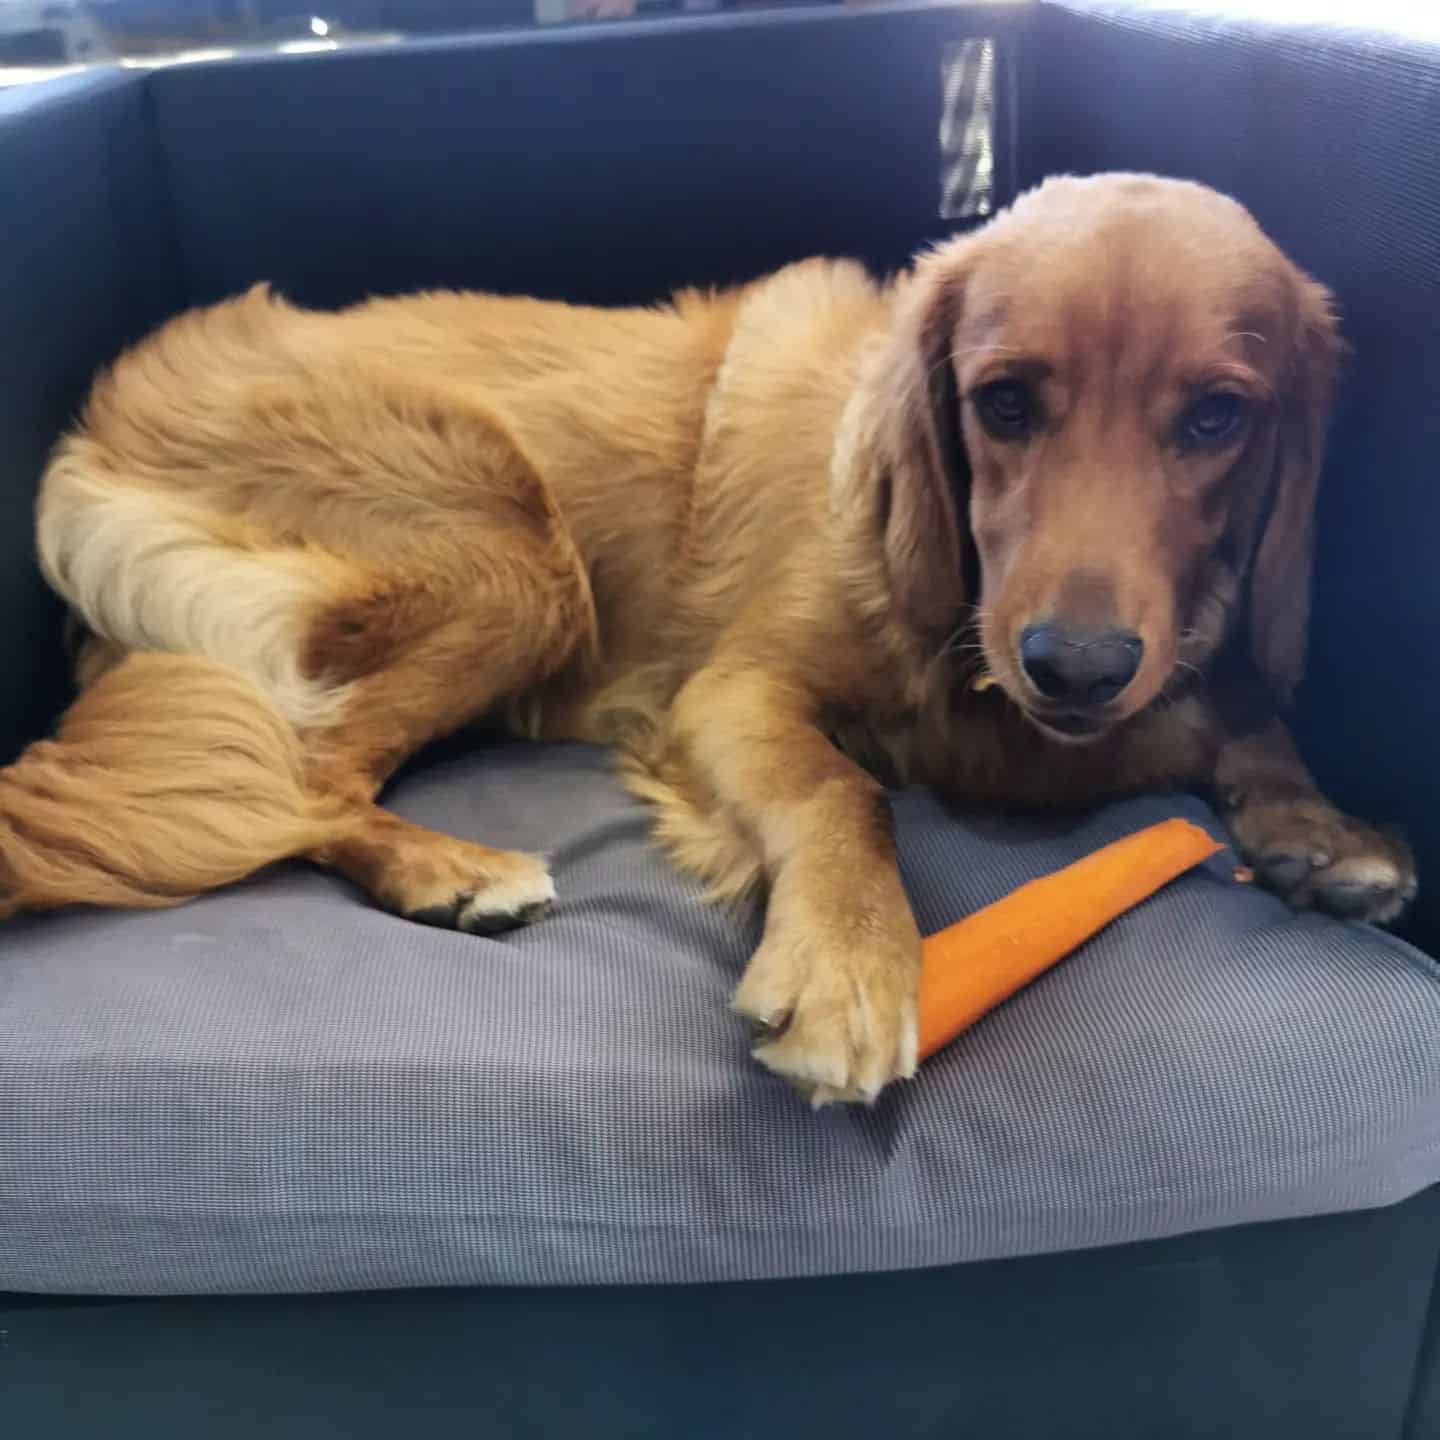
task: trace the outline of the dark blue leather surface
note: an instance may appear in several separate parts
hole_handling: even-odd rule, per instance
[[[301,301],[329,306],[375,292],[465,285],[602,303],[650,301],[675,286],[744,280],[806,254],[841,253],[897,265],[920,243],[953,228],[939,221],[941,58],[945,43],[974,31],[977,10],[940,7],[899,14],[797,13],[635,24],[416,44],[394,49],[173,68],[149,81],[165,146],[188,286],[195,301],[212,300],[265,277]]]
[[[1440,247],[1440,46],[1403,38],[1149,13],[1133,5],[1084,1],[1044,7],[1021,105],[1027,124],[1026,179],[1062,170],[1142,169],[1195,178],[1237,195],[1289,253],[1337,292],[1353,351],[1321,497],[1309,678],[1301,693],[1297,729],[1305,754],[1336,802],[1370,817],[1401,823],[1419,850],[1421,893],[1405,934],[1433,951],[1440,947],[1440,649],[1436,639],[1440,600]]]
[[[142,75],[105,70],[40,86],[0,91],[0,678],[0,761],[48,726],[66,693],[66,669],[58,642],[59,608],[34,567],[32,539],[34,487],[48,450],[82,399],[95,370],[178,306],[181,298],[167,200],[151,137]]]

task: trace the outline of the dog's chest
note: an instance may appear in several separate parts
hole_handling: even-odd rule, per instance
[[[1205,706],[1195,700],[1182,700],[1138,717],[1107,738],[1089,745],[1065,745],[1043,737],[1000,692],[967,695],[945,716],[839,720],[831,729],[836,744],[889,787],[916,783],[933,787],[958,807],[992,810],[1086,808],[1125,794],[1195,785],[1206,781],[1213,766],[1215,744],[1212,721]]]

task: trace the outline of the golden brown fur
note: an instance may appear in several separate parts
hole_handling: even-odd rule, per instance
[[[534,917],[554,893],[541,862],[432,834],[375,807],[384,780],[416,748],[487,711],[503,711],[524,734],[614,741],[670,852],[723,896],[768,887],[766,935],[737,993],[737,1008],[767,1028],[756,1055],[819,1099],[866,1096],[913,1068],[918,937],[898,877],[880,775],[932,783],[962,804],[1076,805],[1141,787],[1213,782],[1223,791],[1238,838],[1271,883],[1300,902],[1384,918],[1414,889],[1404,848],[1327,806],[1275,720],[1302,669],[1311,518],[1338,342],[1325,293],[1286,262],[1236,204],[1190,184],[1119,176],[1050,182],[976,235],[942,245],[889,287],[849,264],[813,260],[726,295],[685,294],[655,310],[603,311],[480,295],[426,294],[323,315],[299,311],[262,291],[173,321],[98,381],[80,429],[57,450],[41,494],[38,539],[47,573],[90,633],[77,670],[86,689],[58,735],[0,774],[0,914],[67,903],[166,904],[292,854],[335,867],[399,914],[480,931]],[[1140,670],[1079,745],[1019,668],[1016,637],[1036,615],[1129,627],[1145,643]],[[1218,386],[1248,406],[1243,434],[1222,444],[1180,442],[1177,417]],[[996,433],[984,407],[996,381],[1023,388],[1036,420],[1023,436]],[[982,694],[966,683],[984,667],[1000,685]]]

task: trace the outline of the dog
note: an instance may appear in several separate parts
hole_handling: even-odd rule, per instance
[[[1050,179],[978,231],[940,244],[887,284],[853,263],[810,259],[734,291],[681,293],[659,308],[610,311],[475,294],[429,293],[314,314],[260,290],[171,321],[97,380],[80,425],[58,445],[41,486],[36,534],[43,569],[76,618],[78,698],[56,732],[0,774],[0,914],[74,904],[165,906],[297,855],[341,873],[401,917],[486,934],[540,917],[555,895],[543,862],[425,831],[376,806],[385,780],[420,746],[489,714],[532,736],[612,743],[630,787],[653,805],[658,841],[717,896],[768,895],[765,931],[734,1002],[759,1028],[755,1057],[818,1102],[867,1100],[915,1068],[919,937],[898,873],[886,782],[926,783],[958,806],[1082,806],[1150,787],[1209,786],[1260,879],[1298,906],[1385,922],[1415,893],[1414,863],[1401,841],[1340,813],[1316,790],[1280,719],[1303,669],[1315,493],[1341,345],[1328,293],[1282,255],[1239,204],[1197,184],[1137,175]]]

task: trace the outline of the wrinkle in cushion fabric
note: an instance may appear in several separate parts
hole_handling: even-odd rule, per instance
[[[1225,854],[1145,902],[888,1093],[874,1109],[811,1110],[747,1058],[747,1028],[727,1010],[728,996],[758,935],[758,916],[714,910],[648,846],[645,812],[619,789],[601,752],[580,746],[506,746],[438,761],[398,784],[388,802],[402,815],[459,835],[551,853],[563,900],[550,920],[496,941],[414,926],[367,907],[338,880],[295,866],[164,914],[68,914],[9,925],[0,942],[0,1289],[101,1294],[306,1292],[418,1286],[724,1280],[927,1266],[1088,1246],[1395,1201],[1440,1178],[1440,972],[1426,956],[1377,931],[1289,913],[1277,900],[1233,881]],[[953,818],[918,790],[895,796],[905,880],[926,933],[1139,826],[1178,813],[1216,829],[1215,817],[1193,798],[1136,799],[1080,819]]]

